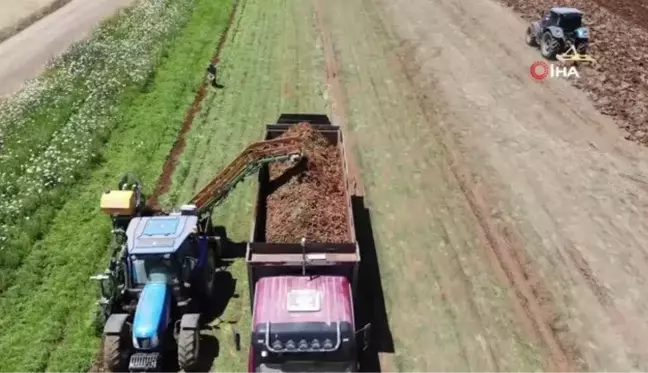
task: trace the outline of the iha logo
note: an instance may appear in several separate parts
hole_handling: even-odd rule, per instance
[[[575,66],[568,67],[564,66],[557,66],[553,64],[549,64],[543,61],[537,61],[530,65],[529,71],[530,75],[534,80],[539,81],[545,80],[547,78],[568,78],[573,77],[580,78],[580,75],[578,71]]]

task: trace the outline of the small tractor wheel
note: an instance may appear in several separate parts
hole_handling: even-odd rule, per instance
[[[538,46],[537,40],[536,39],[533,33],[533,30],[531,26],[530,25],[527,29],[525,37],[525,41],[527,45],[534,47]]]
[[[586,54],[588,49],[588,42],[581,42],[577,44],[576,49],[579,54]]]
[[[185,371],[191,371],[195,369],[198,361],[199,349],[199,341],[200,337],[199,330],[181,330],[178,335],[177,339],[178,353],[178,362],[179,368]]]
[[[561,43],[558,39],[554,38],[552,34],[548,31],[542,35],[541,43],[540,47],[542,56],[548,59],[553,60],[555,59],[561,48]]]
[[[104,337],[103,346],[103,354],[104,362],[106,366],[110,372],[120,372],[124,371],[125,365],[125,355],[124,346],[122,345],[122,341],[119,335],[108,335]]]

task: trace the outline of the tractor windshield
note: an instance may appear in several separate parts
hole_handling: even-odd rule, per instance
[[[582,26],[582,19],[581,15],[577,14],[573,14],[575,15],[562,15],[560,21],[560,27],[562,27],[565,31],[569,32],[573,32],[574,31]]]
[[[133,282],[137,285],[144,285],[149,282],[161,282],[172,283],[176,278],[175,270],[172,262],[170,258],[164,258],[157,256],[148,256],[146,257],[139,257],[133,261]]]

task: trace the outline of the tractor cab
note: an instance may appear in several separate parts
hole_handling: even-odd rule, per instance
[[[167,216],[138,217],[131,220],[126,234],[128,238],[127,249],[128,247],[129,289],[133,291],[138,291],[150,282],[164,281],[170,286],[182,289],[194,279],[194,269],[202,265],[206,260],[208,249],[207,238],[197,235],[198,217],[189,215],[169,215]]]
[[[274,276],[261,278],[256,284],[253,314],[252,345],[249,372],[296,372],[300,371],[323,372],[337,372],[354,371],[357,366],[356,335],[350,282],[343,276]]]
[[[545,27],[554,26],[559,27],[564,30],[565,33],[570,33],[575,31],[583,26],[582,22],[583,12],[575,8],[568,8],[554,7],[542,17],[542,26]]]

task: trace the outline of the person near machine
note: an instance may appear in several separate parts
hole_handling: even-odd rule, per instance
[[[210,62],[207,69],[209,83],[214,87],[218,88],[219,86],[216,79],[217,73],[217,69],[216,65],[218,62],[218,60],[214,62]]]

